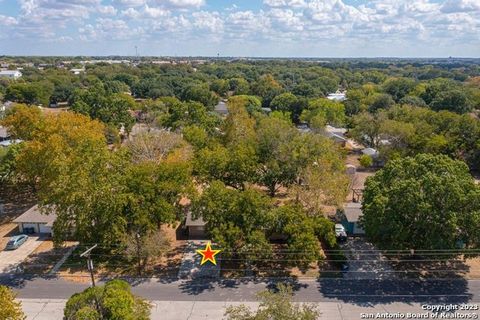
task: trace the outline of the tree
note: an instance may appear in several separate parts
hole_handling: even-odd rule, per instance
[[[409,94],[415,87],[415,80],[408,78],[390,78],[385,81],[383,85],[383,90],[392,96],[395,102],[399,102],[402,98]]]
[[[370,147],[377,148],[380,138],[381,130],[380,130],[383,119],[383,114],[378,114],[374,115],[364,112],[357,115],[352,118],[352,129],[348,132],[354,139],[360,142],[365,144]]]
[[[147,132],[136,135],[129,140],[127,144],[128,149],[132,157],[132,161],[136,163],[146,161],[151,161],[155,163],[158,163],[165,159],[171,152],[185,145],[185,142],[179,134],[163,131]]]
[[[359,160],[361,166],[365,168],[368,168],[372,166],[373,164],[373,160],[371,156],[365,154],[361,156]]]
[[[162,257],[170,248],[170,241],[161,230],[153,231],[154,230],[143,233],[133,231],[124,238],[125,252],[126,256],[131,259],[136,261],[137,265],[138,273],[140,275],[147,265],[150,259]]]
[[[259,98],[255,96],[243,95],[236,95],[238,96],[233,96],[229,98],[229,104],[239,104],[244,106],[250,116],[254,115],[256,113],[262,112],[262,104]]]
[[[98,119],[107,124],[115,125],[119,130],[122,126],[128,134],[129,133],[134,123],[134,118],[130,115],[130,110],[134,109],[135,105],[134,99],[130,96],[122,93],[109,94],[101,83],[97,83],[96,85],[87,89],[77,90],[74,93],[71,100],[71,110],[75,112],[90,116],[93,119]]]
[[[26,318],[23,312],[21,307],[21,303],[15,300],[15,293],[8,287],[0,285],[0,319],[5,320],[22,320]]]
[[[32,135],[38,128],[42,121],[43,117],[42,113],[40,109],[36,107],[30,107],[23,104],[17,104],[11,109],[7,112],[6,117],[0,123],[7,128],[12,137],[16,139],[28,140],[32,139]]]
[[[150,317],[150,304],[141,298],[136,296],[131,293],[130,285],[126,282],[122,280],[113,280],[108,282],[103,286],[89,288],[80,293],[77,293],[70,297],[66,304],[64,311],[65,320],[104,319],[113,320],[117,319],[134,320],[148,320]]]
[[[454,160],[442,155],[421,154],[412,158],[408,157],[391,161],[373,177],[367,180],[363,198],[363,214],[362,223],[365,229],[367,237],[382,248],[395,249],[445,250],[457,248],[458,242],[462,241],[469,247],[478,247],[480,240],[476,233],[480,224],[480,192],[466,166],[463,162]]]
[[[229,79],[229,88],[233,93],[233,95],[245,95],[249,94],[250,90],[250,86],[248,82],[243,78],[231,78],[233,79]]]
[[[265,320],[269,319],[282,320],[315,320],[319,315],[319,313],[315,307],[307,304],[300,305],[292,303],[292,295],[293,295],[291,287],[281,284],[277,286],[277,291],[269,291],[267,290],[259,293],[258,297],[260,304],[258,309],[255,313],[243,305],[235,307],[232,306],[227,308],[226,315],[228,320]]]
[[[182,99],[185,101],[194,101],[202,103],[206,107],[212,108],[219,102],[219,97],[213,92],[209,89],[207,85],[192,85],[185,88],[182,94]]]
[[[281,85],[277,82],[271,74],[267,74],[260,77],[252,86],[253,95],[254,94],[262,98],[262,107],[270,107],[270,104],[273,98],[281,93],[282,93],[283,89]]]
[[[292,155],[288,146],[299,133],[290,123],[282,119],[275,117],[266,117],[259,120],[257,130],[257,147],[260,166],[259,182],[268,188],[270,196],[274,197],[277,191],[280,186],[287,186],[294,182],[297,174],[296,168],[291,161]]]
[[[373,101],[369,107],[369,109],[368,107],[369,112],[374,113],[378,111],[378,110],[387,109],[394,105],[396,103],[395,102],[389,94],[376,94],[373,99]]]
[[[300,99],[291,93],[287,92],[276,96],[273,99],[270,104],[270,107],[275,111],[290,112],[293,122],[297,122],[299,117],[303,110],[306,106],[306,100]]]
[[[335,126],[340,126],[344,124],[345,120],[345,108],[342,103],[322,98],[317,99],[309,101],[308,108],[304,110],[301,116],[302,121],[304,121],[310,124],[329,124]],[[321,128],[317,127],[317,129],[323,129],[323,125]]]
[[[242,191],[227,188],[224,184],[218,181],[214,181],[205,189],[199,199],[194,201],[192,211],[195,216],[203,218],[206,223],[207,232],[212,236],[212,241],[216,242],[222,249],[226,255],[235,256],[243,255],[250,259],[268,256],[271,254],[271,247],[267,239],[267,232],[272,229],[270,213],[271,203],[270,199],[257,190],[249,189]]]
[[[437,111],[442,110],[446,110],[462,114],[471,111],[471,106],[468,101],[467,96],[464,91],[458,90],[453,90],[443,91],[436,95],[436,96],[430,104],[432,109]]]

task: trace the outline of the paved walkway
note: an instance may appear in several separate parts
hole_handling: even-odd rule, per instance
[[[349,271],[343,274],[345,279],[386,279],[393,280],[397,279],[397,274],[393,268],[390,265],[387,259],[378,252],[374,246],[363,238],[349,238],[348,241],[341,245],[343,249],[348,249],[349,251],[346,255],[348,259]]]
[[[220,262],[218,256],[216,257],[217,261],[217,265],[214,265],[208,262],[202,266],[200,264],[201,260],[201,256],[195,251],[199,249],[204,249],[208,241],[204,240],[190,240],[187,244],[182,258],[182,262],[178,274],[178,279],[186,279],[207,278],[218,279],[220,275]]]
[[[258,303],[254,302],[228,302],[206,301],[152,301],[151,319],[174,320],[199,320],[203,319],[216,320],[225,319],[224,314],[227,307],[243,304],[253,309],[258,308]],[[321,302],[314,304],[321,313],[318,319],[327,320],[357,320],[362,319],[362,314],[394,314],[399,313],[404,314],[406,319],[408,313],[421,314],[427,313],[422,309],[422,305],[417,303],[412,304],[402,303],[376,304],[377,305],[365,304],[361,305],[349,303]],[[63,319],[63,309],[67,300],[21,299],[22,307],[27,316],[27,320],[58,320]],[[462,313],[472,313],[478,316],[480,315],[478,311],[465,311]]]

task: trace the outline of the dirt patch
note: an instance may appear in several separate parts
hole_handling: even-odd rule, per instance
[[[186,241],[177,239],[176,232],[177,224],[170,226],[162,226],[162,230],[170,241],[171,247],[165,256],[150,260],[144,271],[142,271],[141,276],[148,277],[169,277],[176,276],[180,267]],[[92,251],[92,256],[95,268],[96,278],[126,276],[138,276],[138,270],[135,262],[128,260],[123,251],[106,251],[101,249]],[[59,273],[61,277],[74,282],[86,283],[90,281],[90,275],[87,270],[85,258],[79,257],[80,253],[86,249],[83,246],[76,249],[62,267]]]
[[[4,208],[0,213],[0,224],[7,222],[9,222],[23,213],[34,205],[35,205],[37,201],[30,187],[19,185],[14,185],[6,183],[2,183],[0,186],[0,205]]]
[[[64,243],[62,247],[55,247],[52,240],[44,240],[29,256],[22,264],[23,269],[30,273],[34,273],[43,274],[48,273],[55,265],[68,251],[72,246],[76,245],[76,242],[68,242]]]

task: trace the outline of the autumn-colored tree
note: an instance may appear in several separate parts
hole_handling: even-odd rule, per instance
[[[0,285],[0,319],[5,320],[24,320],[26,317],[23,312],[21,307],[21,303],[15,300],[15,295],[13,291],[8,287]]]

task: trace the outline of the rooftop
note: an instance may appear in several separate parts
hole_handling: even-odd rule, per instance
[[[206,224],[201,217],[197,219],[193,219],[192,214],[190,211],[187,214],[185,226],[188,227],[201,226],[205,226]]]
[[[1,126],[0,127],[0,138],[8,138],[9,136],[9,135],[6,128]]]
[[[37,204],[29,209],[21,215],[12,221],[15,223],[44,223],[48,226],[52,226],[57,217],[56,213],[52,211],[48,215],[46,214],[41,213],[40,209],[39,208]]]
[[[362,215],[362,204],[360,203],[350,202],[345,205],[344,210],[345,216],[348,222],[357,222]]]

